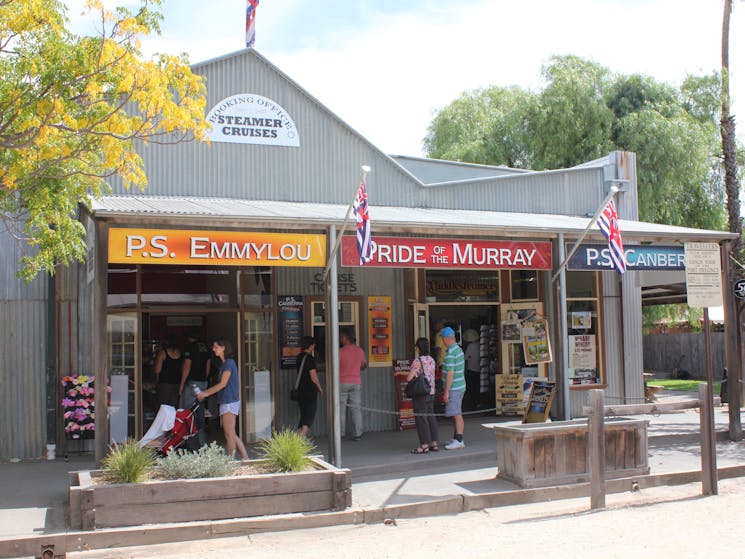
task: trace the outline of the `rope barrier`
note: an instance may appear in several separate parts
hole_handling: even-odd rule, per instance
[[[366,411],[376,413],[400,416],[400,411],[385,410],[363,406],[355,406],[348,403],[348,407],[359,409],[362,411]],[[487,408],[466,412],[462,412],[461,415],[471,415],[482,414],[496,411],[496,408]],[[426,417],[452,417],[443,413],[441,414],[435,413],[431,414],[425,413],[412,413],[413,416]]]

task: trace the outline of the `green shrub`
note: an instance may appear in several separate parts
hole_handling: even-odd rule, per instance
[[[153,448],[141,447],[137,441],[132,439],[128,439],[123,443],[110,446],[109,453],[102,461],[102,466],[106,479],[114,483],[133,483],[143,481],[155,463],[155,454]]]
[[[226,454],[225,450],[214,441],[208,445],[204,446],[195,452],[188,452],[184,450],[173,450],[164,457],[157,460],[154,472],[161,477],[168,479],[188,479],[232,476],[239,464]]]
[[[274,432],[270,439],[262,439],[258,445],[259,452],[273,471],[286,472],[296,472],[306,470],[312,463],[309,455],[316,448],[309,440],[296,431],[287,429],[280,432]]]

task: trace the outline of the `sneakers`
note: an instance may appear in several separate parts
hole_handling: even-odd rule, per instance
[[[447,444],[444,448],[447,450],[452,450],[461,449],[465,448],[465,443],[461,441],[456,440],[452,440],[451,442]]]

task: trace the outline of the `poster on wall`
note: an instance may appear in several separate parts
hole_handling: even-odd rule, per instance
[[[568,337],[569,345],[569,368],[574,369],[584,369],[594,370],[597,368],[596,353],[596,346],[595,335],[585,334],[587,335],[571,335]]]
[[[547,420],[555,390],[555,383],[544,381],[538,381],[532,383],[530,392],[523,417],[523,423],[543,423]]]
[[[368,318],[369,346],[368,365],[371,367],[390,367],[392,363],[392,300],[391,296],[370,296],[368,299]]]
[[[303,321],[304,302],[302,296],[295,295],[295,296],[278,296],[279,320],[280,356],[280,363],[282,368],[295,368],[296,357],[300,351],[300,341],[303,334]]]
[[[547,320],[541,319],[532,320],[527,324],[524,325],[521,331],[523,344],[524,357],[527,364],[547,363],[552,361],[552,359]]]
[[[411,360],[397,359],[393,361],[394,380],[394,384],[396,391],[396,398],[398,413],[398,430],[414,429],[415,425],[415,419],[413,409],[413,401],[405,395],[405,390],[407,383],[406,376],[396,374],[410,371]]]
[[[571,312],[571,329],[580,330],[587,330],[591,329],[592,322],[591,321],[591,312],[587,311],[581,311],[577,312]]]

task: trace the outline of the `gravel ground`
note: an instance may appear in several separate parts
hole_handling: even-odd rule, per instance
[[[659,487],[636,492],[608,496],[606,510],[589,511],[589,498],[497,508],[451,516],[396,520],[385,524],[345,526],[258,534],[248,536],[67,554],[69,558],[86,559],[147,558],[222,559],[227,557],[316,558],[331,559],[423,557],[441,553],[440,557],[466,557],[470,559],[502,557],[550,557],[554,559],[673,558],[678,559],[714,556],[718,559],[745,557],[741,532],[745,515],[745,478],[719,481],[717,496],[702,497],[700,483],[671,487]]]

